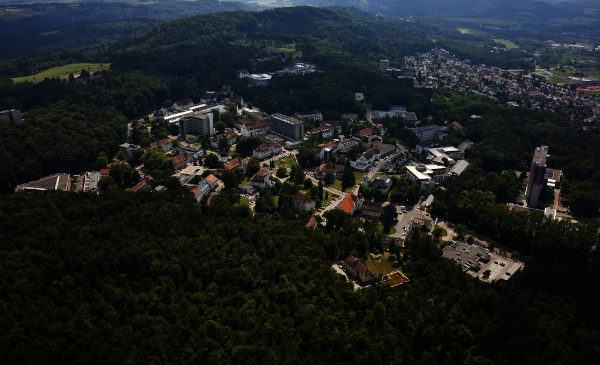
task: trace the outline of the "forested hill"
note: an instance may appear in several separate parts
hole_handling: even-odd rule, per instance
[[[0,17],[0,46],[4,50],[0,55],[0,61],[18,57],[44,54],[46,60],[49,53],[62,53],[61,58],[74,58],[78,61],[99,61],[103,50],[113,42],[122,40],[135,33],[151,27],[162,21],[208,13],[224,11],[251,10],[249,5],[234,1],[222,2],[215,0],[200,0],[198,1],[174,1],[146,4],[142,3],[135,5],[120,3],[100,3],[88,2],[69,4],[14,4],[21,11],[33,16],[10,21],[8,17]],[[26,76],[43,70],[29,67],[5,75],[11,77]],[[37,7],[40,11],[31,13],[31,7]]]
[[[356,221],[346,220],[339,231],[306,230],[301,223],[277,214],[252,216],[247,206],[235,205],[221,194],[205,210],[190,197],[182,197],[172,190],[162,194],[121,192],[117,189],[100,194],[50,193],[15,194],[0,199],[0,363],[4,364],[334,364],[457,364],[480,365],[528,364],[596,364],[599,353],[598,272],[560,258],[541,257],[526,262],[524,271],[508,282],[489,284],[474,279],[442,255],[429,236],[418,236],[408,243],[404,268],[412,281],[393,291],[378,287],[354,291],[342,276],[335,273],[326,259],[346,255],[354,247],[378,243],[372,232],[359,230]]]
[[[399,59],[404,56],[431,49],[434,44],[408,23],[394,19],[385,19],[371,15],[354,8],[331,8],[295,7],[259,12],[233,12],[212,14],[176,20],[161,24],[135,37],[128,45],[116,47],[112,55],[113,67],[117,69],[152,69],[164,73],[187,77],[197,75],[205,80],[217,76],[233,75],[236,69],[247,67],[250,54],[255,51],[244,42],[264,47],[268,45],[292,45],[296,51],[301,51],[304,59],[316,62],[322,69],[341,68],[353,64],[376,62],[381,58]],[[199,63],[207,66],[199,67]]]

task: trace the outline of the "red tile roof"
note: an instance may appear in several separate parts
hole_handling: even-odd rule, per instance
[[[214,185],[217,181],[218,179],[213,174],[209,174],[211,175],[206,176],[204,180],[206,180],[210,185]]]
[[[340,209],[350,214],[354,208],[356,204],[357,196],[352,193],[350,193],[344,198],[339,207],[339,209]]]
[[[311,217],[311,218],[307,224],[306,225],[307,228],[310,228],[315,229],[317,227],[318,223],[314,217]]]
[[[293,198],[295,202],[302,204],[308,204],[313,203],[312,198],[311,200],[308,196],[298,192],[298,193],[295,194]]]
[[[145,176],[142,180],[131,189],[132,192],[136,192],[141,190],[145,188],[149,185],[151,181],[151,177],[149,176]]]
[[[363,129],[354,134],[354,136],[356,136],[360,138],[368,136],[375,134],[375,133],[372,129],[368,128],[364,128],[366,129]]]

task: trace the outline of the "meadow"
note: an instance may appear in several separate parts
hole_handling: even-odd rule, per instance
[[[28,81],[34,81],[32,82],[43,80],[44,78],[57,77],[67,77],[71,73],[78,74],[83,69],[88,69],[92,73],[98,70],[104,69],[108,69],[110,67],[110,63],[103,64],[95,63],[76,63],[52,68],[41,72],[37,74],[23,77],[13,78],[12,80],[16,83]]]

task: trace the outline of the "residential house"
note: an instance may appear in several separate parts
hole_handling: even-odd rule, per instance
[[[295,209],[301,210],[310,211],[314,210],[315,206],[315,202],[307,196],[303,194],[298,192],[293,197],[294,202],[295,206]]]
[[[450,126],[455,129],[464,129],[464,127],[460,124],[457,122],[455,121],[451,123]]]
[[[254,194],[256,190],[252,185],[246,184],[240,184],[237,189],[238,192],[242,194]]]
[[[313,229],[313,230],[317,228],[318,224],[318,223],[314,217],[311,217],[309,221],[306,225],[305,227],[308,228]]]
[[[153,115],[154,121],[159,122],[163,122],[167,116],[171,115],[171,113],[168,109],[164,108],[162,108],[157,110],[156,110]],[[139,122],[138,125],[140,124]]]
[[[232,105],[236,105],[236,108],[238,104],[241,105],[245,104],[242,96],[231,96],[224,102],[224,106],[228,108]]]
[[[376,147],[372,147],[366,151],[358,158],[356,162],[360,164],[365,164],[367,165],[379,160],[381,157],[381,151]]]
[[[232,92],[231,86],[227,84],[224,84],[217,94],[220,95],[222,95],[229,96]]]
[[[173,149],[173,144],[171,143],[173,142],[168,139],[162,139],[154,142],[149,145],[149,148],[162,148],[165,153]]]
[[[323,115],[320,111],[316,110],[311,111],[301,112],[297,112],[292,116],[295,118],[300,118],[312,120],[317,121],[323,121]]]
[[[363,200],[362,196],[357,196],[352,193],[346,195],[342,201],[338,204],[336,208],[342,210],[348,214],[353,215],[356,210],[360,211],[362,207]]]
[[[141,181],[132,188],[131,189],[132,192],[136,192],[141,191],[146,189],[150,186],[152,179],[150,176],[146,175]]]
[[[251,120],[243,118],[239,118],[237,124],[238,130],[239,128],[241,136],[247,137],[267,132],[270,128],[270,119],[266,118],[257,120]]]
[[[279,154],[283,151],[283,147],[279,142],[275,141],[268,141],[253,150],[253,157],[259,160],[262,160]]]
[[[10,120],[18,123],[22,121],[22,115],[20,110],[16,109],[8,109],[10,110],[6,110],[0,111],[0,120],[2,119],[6,120]]]
[[[227,141],[230,146],[236,143],[237,141],[238,136],[235,131],[226,131],[225,133],[219,134],[214,136],[211,140],[211,147],[217,150],[219,149],[219,143],[222,138],[226,138]]]
[[[319,179],[323,179],[327,173],[329,171],[333,171],[332,172],[336,178],[336,179],[340,179],[343,175],[345,167],[342,165],[338,165],[334,163],[327,163],[319,166],[315,171],[315,178]]]
[[[382,213],[383,203],[374,201],[364,200],[361,207],[361,214],[369,216],[380,217]]]
[[[376,187],[385,194],[387,194],[391,189],[392,184],[392,180],[385,174],[384,174],[379,177],[375,179],[371,180],[369,185],[372,187]]]
[[[350,276],[355,278],[363,284],[371,282],[377,275],[368,268],[364,259],[357,259],[351,256],[342,262],[342,267]]]
[[[149,129],[149,128],[144,125],[141,121],[139,121],[132,127],[137,129],[141,132],[144,133],[150,130]]]
[[[321,160],[324,160],[328,158],[332,155],[333,155],[337,154],[339,146],[339,142],[337,140],[333,140],[333,141],[313,147],[313,149],[317,155],[318,155]]]
[[[133,157],[136,150],[140,149],[140,146],[138,145],[128,143],[124,143],[119,146],[119,150],[124,152],[126,156],[127,160]]]
[[[208,185],[212,191],[218,187],[218,181],[217,177],[212,174],[211,174],[207,176],[198,184],[208,184]]]
[[[17,192],[44,191],[54,191],[52,190],[71,191],[71,175],[64,173],[58,173],[46,177],[17,186],[15,190]]]
[[[352,137],[355,140],[360,142],[364,139],[362,138],[366,138],[368,142],[370,142],[372,137],[377,135],[376,131],[370,128],[365,128],[355,133]]]
[[[375,141],[371,143],[363,143],[363,144],[367,150],[371,147],[377,147],[381,152],[381,157],[384,157],[393,154],[397,149],[396,145],[390,144],[386,144],[379,141]]]
[[[351,139],[345,139],[341,141],[340,142],[338,148],[338,153],[345,155],[353,148],[357,146],[360,143],[355,140]]]
[[[200,147],[195,146],[191,145],[185,146],[180,145],[176,148],[173,149],[181,153],[186,153],[191,154],[194,159],[198,159],[203,156],[204,152]]]
[[[186,167],[187,164],[191,162],[192,156],[191,154],[185,153],[180,153],[180,154],[174,157],[169,160],[170,164],[173,166],[174,170],[179,170],[185,167]]]
[[[217,100],[216,97],[216,92],[212,91],[209,91],[205,93],[200,100],[201,103],[205,104],[209,104]]]
[[[104,168],[106,169],[101,169],[99,170],[100,178],[104,177],[109,176],[110,170],[109,168]]]
[[[188,108],[194,105],[192,99],[188,98],[186,99],[185,99],[174,102],[172,106],[171,107],[172,110],[176,111],[180,111],[185,108]]]
[[[224,163],[223,167],[219,168],[216,173],[219,175],[224,171],[232,170],[237,169],[245,170],[246,168],[246,161],[240,157],[236,157]]]
[[[262,169],[250,178],[250,185],[251,185],[259,190],[260,190],[266,187],[271,186],[270,173],[267,169]]]
[[[160,185],[158,186],[154,189],[155,192],[160,193],[161,193],[167,190],[166,186]]]
[[[334,129],[331,127],[327,125],[321,125],[323,126],[313,128],[307,131],[306,134],[307,136],[316,135],[320,136],[322,138],[329,138],[333,136],[334,134]]]

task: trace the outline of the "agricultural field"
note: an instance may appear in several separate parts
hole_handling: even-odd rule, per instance
[[[0,9],[0,20],[5,21],[14,21],[25,18],[42,15],[46,15],[53,11],[55,7],[53,6],[42,6],[34,9],[39,9],[39,11],[34,11],[32,7],[15,8],[7,9]]]
[[[457,28],[457,30],[464,34],[479,35],[487,35],[488,33],[488,32],[477,30],[472,29],[468,28]]]
[[[498,43],[505,45],[508,50],[514,49],[518,49],[519,47],[515,44],[508,40],[502,39],[494,39],[495,42]]]
[[[457,21],[474,23],[490,25],[516,25],[521,23],[522,22],[516,21],[512,21],[502,20],[490,18],[448,18],[446,19]]]
[[[68,76],[69,73],[73,73],[77,76],[82,69],[88,69],[92,73],[98,70],[110,68],[110,63],[103,64],[95,63],[76,63],[52,68],[41,72],[37,74],[23,77],[13,78],[13,81],[16,83],[28,81],[33,81],[33,82],[42,80],[45,78],[55,77],[59,77],[63,78]]]
[[[596,20],[596,19],[589,17],[575,17],[571,18],[560,18],[548,19],[546,20],[546,24],[554,26],[571,25],[588,25],[593,24]]]

